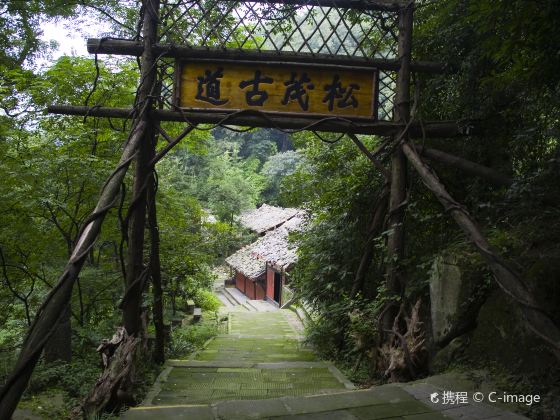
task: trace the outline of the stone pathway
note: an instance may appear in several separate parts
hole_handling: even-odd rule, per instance
[[[463,406],[449,406],[432,404],[429,399],[431,393],[442,391],[433,385],[424,383],[388,385],[368,390],[354,390],[354,386],[330,363],[318,360],[313,352],[303,344],[297,316],[287,309],[265,312],[249,312],[235,308],[229,308],[229,334],[220,335],[209,342],[204,349],[187,360],[170,360],[142,405],[126,412],[123,417],[127,419],[264,419],[322,419],[351,420],[384,419],[433,420],[450,418],[463,419],[519,419],[523,417],[481,404],[467,404]]]

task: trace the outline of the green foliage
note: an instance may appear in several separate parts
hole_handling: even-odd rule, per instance
[[[351,366],[368,352],[376,339],[378,310],[385,302],[383,285],[384,237],[376,238],[376,250],[372,267],[367,276],[362,296],[351,300],[349,296],[367,236],[366,234],[375,201],[383,181],[372,165],[351,142],[341,141],[333,145],[327,145],[308,135],[301,135],[296,138],[296,144],[305,144],[306,148],[300,149],[304,159],[293,174],[289,175],[281,185],[282,197],[293,205],[308,208],[313,216],[305,231],[293,236],[298,245],[298,263],[291,274],[291,281],[299,297],[312,307],[313,320],[307,327],[307,339],[325,357],[338,360]],[[368,147],[373,148],[379,139],[363,137]]]
[[[223,130],[213,130],[213,137],[204,138],[197,149],[190,147],[178,150],[166,161],[161,163],[166,175],[171,178],[178,189],[196,198],[208,211],[222,222],[233,224],[236,216],[242,211],[249,208],[253,208],[260,199],[260,194],[265,185],[265,178],[258,172],[262,163],[260,159],[265,159],[269,155],[251,154],[246,154],[253,151],[259,152],[255,148],[245,147],[246,143],[243,136],[235,136],[231,133],[225,134]],[[244,154],[240,153],[243,148]]]
[[[101,372],[99,355],[93,351],[82,353],[70,363],[60,362],[49,364],[40,363],[36,368],[19,408],[28,408],[42,417],[60,419],[68,418],[71,409],[77,405],[87,394],[98,378]]]
[[[270,156],[261,169],[261,174],[266,177],[266,188],[263,192],[263,197],[264,201],[270,204],[284,204],[276,202],[279,201],[280,187],[284,178],[294,173],[299,165],[303,163],[302,155],[297,151],[286,151]]]
[[[218,127],[210,131],[194,131],[158,165],[158,212],[166,312],[175,313],[191,298],[208,313],[216,311],[220,303],[210,292],[214,278],[210,268],[251,238],[235,224],[238,214],[262,202],[307,208],[313,216],[308,229],[292,238],[299,242],[299,262],[291,277],[298,295],[310,304],[315,320],[309,325],[308,340],[324,354],[352,366],[359,356],[372,363],[371,349],[378,345],[377,320],[387,297],[384,288],[386,231],[374,239],[375,252],[360,295],[352,300],[348,297],[363,250],[374,204],[384,181],[352,143],[344,139],[332,145],[321,143],[312,133],[300,133],[292,139],[277,130],[255,129],[239,134]],[[457,70],[454,74],[417,76],[413,87],[420,92],[419,115],[423,120],[479,118],[485,134],[461,139],[425,139],[432,145],[515,176],[516,180],[509,190],[490,188],[485,182],[466,177],[455,168],[433,165],[451,193],[479,220],[494,247],[526,269],[525,280],[546,303],[546,309],[558,319],[558,248],[560,191],[556,182],[559,158],[560,82],[559,69],[560,10],[554,1],[417,1],[414,48],[415,59],[448,62]],[[79,229],[95,204],[101,185],[116,163],[129,128],[102,119],[45,116],[39,112],[49,104],[93,104],[116,107],[131,107],[139,78],[135,64],[124,60],[113,66],[99,61],[99,82],[90,97],[96,66],[92,59],[65,56],[44,71],[34,70],[33,59],[49,51],[39,40],[40,26],[47,18],[77,16],[84,9],[58,1],[5,1],[0,7],[0,44],[8,46],[0,54],[0,177],[0,216],[0,247],[3,255],[0,294],[0,359],[2,379],[6,376],[31,320],[72,251]],[[120,254],[127,251],[121,237],[122,219],[113,211],[107,217],[100,239],[89,255],[72,298],[75,363],[40,366],[29,390],[30,394],[58,388],[73,400],[83,395],[99,372],[92,349],[121,322],[118,308],[123,292]],[[482,277],[482,293],[489,286],[490,274],[481,269],[482,262],[435,199],[411,171],[405,221],[406,257],[399,265],[408,281],[404,301],[427,295],[427,281],[434,256],[443,250],[454,251],[469,261],[473,273]],[[202,324],[174,329],[170,352],[175,357],[194,351],[217,332],[217,321],[204,315]],[[131,37],[134,30],[135,2],[82,2],[87,7],[106,8],[126,24],[118,32]],[[218,6],[191,35],[194,39],[223,16]],[[169,135],[177,135],[185,127],[177,123],[162,123]],[[130,207],[129,175],[121,213]],[[380,144],[377,138],[361,138],[370,150]],[[235,29],[237,23],[229,17],[226,24]],[[145,304],[151,305],[150,291],[146,291]],[[307,25],[301,26],[306,34],[313,30]],[[174,19],[178,9],[163,19]],[[235,38],[246,38],[237,28]]]
[[[205,223],[203,233],[206,246],[210,253],[215,256],[214,262],[217,264],[222,262],[224,258],[232,254],[243,245],[250,243],[253,238],[253,234],[241,230],[235,225],[234,225],[217,221],[212,223]]]
[[[554,31],[560,15],[552,0],[538,4],[524,1],[502,2],[454,0],[450,1],[420,2],[415,12],[414,49],[415,58],[448,63],[458,71],[440,76],[415,75],[414,89],[419,90],[419,117],[426,121],[477,118],[485,134],[461,139],[425,139],[430,145],[491,167],[515,177],[516,181],[509,190],[493,188],[484,181],[466,176],[457,169],[433,163],[435,169],[451,193],[480,223],[491,242],[503,255],[520,263],[520,267],[533,267],[532,273],[543,273],[539,258],[550,258],[558,252],[553,239],[558,233],[558,196],[554,172],[558,170],[558,85],[558,31]],[[305,163],[281,185],[282,198],[291,204],[310,208],[315,217],[308,231],[300,235],[300,259],[293,277],[302,297],[308,300],[319,318],[312,331],[313,340],[321,347],[351,349],[351,338],[333,334],[342,324],[349,328],[347,313],[351,313],[350,307],[343,303],[355,274],[363,245],[368,213],[381,185],[379,181],[367,184],[354,156],[340,143],[334,146],[320,145],[313,139],[302,135],[295,143],[304,148]],[[482,263],[478,254],[465,244],[468,240],[430,192],[426,190],[413,171],[408,174],[409,191],[405,221],[406,240],[405,259],[399,263],[407,281],[405,299],[413,301],[419,296],[427,297],[427,283],[433,258],[444,249],[460,249],[481,277],[481,293],[491,279],[487,270],[480,270]],[[377,304],[382,297],[378,288],[384,279],[384,236],[375,239],[376,247],[363,298]],[[553,312],[557,286],[552,269],[547,271],[549,280],[530,280],[540,285],[536,289],[549,291],[543,302]],[[368,325],[366,320],[359,317],[358,325]],[[346,354],[339,351],[335,356],[344,359]]]
[[[558,144],[555,126],[559,113],[557,68],[560,58],[557,53],[559,38],[556,28],[560,21],[560,15],[554,1],[550,0],[537,3],[518,0],[509,2],[480,0],[476,1],[453,0],[433,3],[420,9],[415,43],[417,56],[452,63],[459,71],[453,76],[432,77],[423,83],[422,104],[422,117],[443,119],[472,117],[484,120],[485,137],[451,145],[449,150],[504,171],[521,175],[526,169],[533,170],[553,154]]]
[[[39,366],[29,385],[28,393],[37,393],[52,388],[57,388],[65,390],[68,394],[68,396],[76,400],[86,395],[92,385],[97,379],[101,371],[99,367],[99,360],[84,359],[70,363],[56,362],[52,364]]]
[[[332,146],[325,145],[315,139],[300,138],[308,144],[303,151],[305,158],[305,165],[300,165],[294,174],[287,177],[282,185],[283,197],[290,197],[292,205],[309,208],[313,218],[309,228],[299,235],[299,262],[292,276],[300,294],[320,312],[327,311],[332,303],[337,302],[341,295],[349,293],[355,271],[360,259],[370,214],[381,180],[378,173],[353,144],[349,142],[340,142]],[[367,139],[370,146],[376,139]],[[375,293],[375,284],[370,292]]]
[[[376,357],[376,348],[380,344],[379,339],[378,323],[380,314],[386,302],[385,297],[385,292],[381,286],[376,300],[358,298],[351,299],[345,295],[341,295],[336,302],[330,302],[328,306],[328,312],[318,311],[306,326],[306,339],[323,357],[333,360],[337,360],[344,369],[351,375],[358,375],[354,379],[361,381],[368,381],[372,375],[376,375],[375,369]],[[361,360],[361,371],[357,373],[355,367],[357,359]]]
[[[222,304],[218,298],[211,292],[207,290],[202,289],[198,289],[194,297],[194,301],[196,306],[201,308],[204,312],[216,312]]]
[[[238,165],[228,154],[223,154],[215,159],[211,164],[209,168],[209,175],[206,186],[206,193],[208,197],[208,203],[212,211],[221,220],[233,223],[234,216],[239,214],[243,210],[254,207],[258,199],[264,183],[262,177],[255,172],[258,165],[258,160],[248,160]]]
[[[3,70],[7,67],[17,67],[22,66],[26,59],[30,58],[40,50],[41,46],[41,41],[39,40],[40,30],[40,23],[44,22],[47,18],[57,16],[69,16],[76,12],[76,7],[68,6],[66,2],[58,1],[28,1],[24,2],[16,1],[7,1],[2,3],[1,7],[0,22],[0,43],[5,46],[0,54],[0,66]]]
[[[169,351],[169,357],[184,357],[198,349],[202,348],[204,344],[218,333],[218,320],[210,314],[203,314],[203,318],[200,323],[177,328],[172,331],[171,341]]]

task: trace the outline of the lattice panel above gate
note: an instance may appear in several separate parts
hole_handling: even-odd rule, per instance
[[[291,5],[268,2],[237,2],[226,0],[196,0],[164,3],[162,7],[160,37],[162,42],[198,47],[318,54],[337,56],[373,58],[396,58],[397,17],[395,13],[371,10],[340,8],[333,1],[333,7],[321,7],[318,2],[311,1],[305,5]]]

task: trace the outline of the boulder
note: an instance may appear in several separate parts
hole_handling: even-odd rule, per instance
[[[484,272],[467,264],[466,260],[453,253],[447,252],[439,255],[435,258],[432,267],[430,279],[431,324],[434,343],[440,348],[444,347],[455,338],[473,329],[476,324],[476,319],[479,310],[487,295],[488,279]]]

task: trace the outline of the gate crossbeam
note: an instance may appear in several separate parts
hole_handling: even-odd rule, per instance
[[[150,111],[150,116],[159,121],[185,122],[191,125],[203,124],[229,125],[259,127],[270,127],[283,130],[300,131],[304,130],[323,131],[343,133],[379,135],[395,135],[401,132],[405,126],[400,123],[392,121],[376,121],[364,119],[347,119],[339,117],[329,117],[325,118],[308,116],[304,117],[293,116],[289,118],[271,113],[265,113],[249,110],[231,113],[225,112],[174,111],[157,109]],[[463,120],[459,121],[444,121],[417,123],[410,123],[408,130],[411,137],[419,137],[442,138],[476,134],[475,121]],[[71,106],[54,105],[48,107],[48,112],[53,114],[83,116],[119,118],[130,119],[134,110],[126,108]]]
[[[170,44],[156,44],[152,49],[154,55],[164,58],[187,59],[213,59],[217,58],[225,60],[250,60],[262,62],[271,61],[297,61],[301,63],[335,64],[347,66],[370,67],[390,71],[398,71],[400,67],[400,60],[396,59],[371,58],[354,56],[334,56],[327,54],[295,53],[287,51],[266,51],[231,49],[212,49]],[[135,56],[141,56],[143,52],[143,45],[140,41],[106,38],[91,38],[86,41],[89,54],[105,54]],[[434,74],[442,74],[451,71],[451,67],[445,64],[431,61],[417,61],[411,63],[411,71]]]

